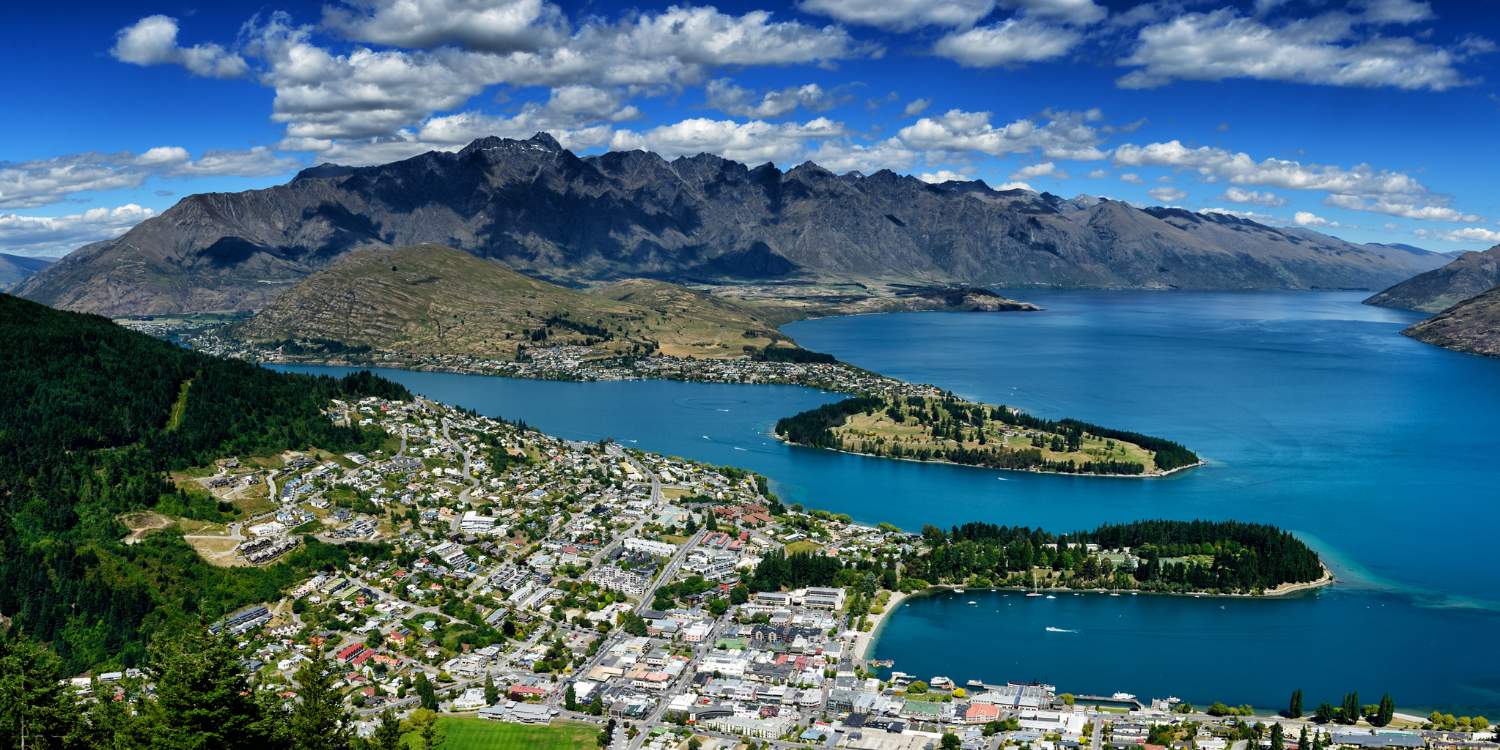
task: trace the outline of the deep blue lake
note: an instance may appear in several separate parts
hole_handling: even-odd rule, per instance
[[[1313,706],[1355,688],[1370,700],[1389,690],[1404,709],[1436,706],[1459,713],[1500,713],[1500,676],[1489,665],[1500,634],[1500,490],[1495,486],[1500,459],[1500,361],[1461,355],[1410,341],[1397,332],[1419,316],[1362,306],[1354,293],[1015,292],[1046,307],[1040,314],[918,313],[800,321],[784,329],[805,346],[889,375],[948,388],[965,397],[1156,434],[1183,442],[1212,463],[1168,479],[1144,480],[1044,476],[863,458],[784,446],[765,435],[775,419],[840,397],[803,388],[655,382],[567,383],[400,371],[382,373],[429,397],[529,423],[552,433],[585,440],[610,436],[645,449],[755,469],[768,475],[786,500],[912,528],[974,519],[1068,530],[1141,517],[1228,518],[1276,523],[1299,533],[1322,553],[1342,580],[1331,590],[1281,601],[1089,596],[1036,599],[987,593],[916,599],[890,620],[875,649],[906,672],[992,681],[1041,679],[1076,693],[1126,692],[1276,707],[1298,686]]]

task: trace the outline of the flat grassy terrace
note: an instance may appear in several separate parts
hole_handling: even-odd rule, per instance
[[[600,728],[587,724],[567,722],[555,722],[547,726],[515,724],[477,718],[453,717],[438,717],[437,722],[443,738],[441,750],[596,750]],[[404,738],[408,747],[415,749],[422,747],[420,738],[413,732]]]

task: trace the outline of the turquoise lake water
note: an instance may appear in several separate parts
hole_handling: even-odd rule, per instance
[[[1137,480],[1033,475],[865,458],[785,446],[766,436],[775,419],[841,397],[804,388],[656,382],[566,383],[399,371],[381,372],[425,395],[579,439],[614,438],[641,448],[757,470],[769,476],[785,499],[913,529],[974,519],[1068,530],[1137,517],[1228,518],[1275,523],[1295,531],[1319,550],[1342,580],[1332,589],[1280,601],[1066,595],[1050,600],[987,592],[915,599],[889,620],[874,653],[917,675],[993,681],[1042,679],[1074,693],[1128,693],[1276,707],[1298,686],[1312,706],[1355,688],[1371,700],[1389,690],[1403,707],[1439,707],[1459,713],[1500,714],[1500,676],[1492,667],[1500,626],[1500,490],[1495,487],[1500,461],[1500,361],[1456,354],[1408,340],[1397,333],[1418,316],[1360,305],[1351,293],[1027,292],[1014,293],[1047,309],[1031,314],[897,314],[802,321],[785,327],[802,345],[886,374],[949,388],[962,396],[1171,437],[1198,451],[1211,465],[1162,480]]]

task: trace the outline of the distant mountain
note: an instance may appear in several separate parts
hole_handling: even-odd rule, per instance
[[[324,165],[305,170],[286,185],[255,191],[193,195],[117,239],[85,246],[18,287],[19,294],[54,306],[117,315],[263,308],[293,284],[353,249],[438,243],[499,260],[529,276],[573,282],[639,277],[713,282],[871,280],[931,285],[1240,289],[1381,288],[1441,264],[1442,256],[1353,243],[1306,230],[1272,228],[1245,219],[1166,208],[1136,209],[1123,202],[1086,197],[1072,200],[1020,190],[995,190],[978,181],[931,184],[887,171],[838,175],[809,162],[785,172],[770,164],[753,167],[707,154],[668,160],[649,152],[629,151],[579,158],[544,133],[527,140],[481,138],[456,153],[432,152],[390,164],[358,168]]]
[[[29,257],[0,253],[0,290],[6,290],[17,284],[26,278],[43,269],[52,263],[52,259]]]
[[[1480,294],[1500,284],[1500,244],[1482,252],[1467,252],[1441,267],[1418,275],[1389,288],[1365,300],[1366,304],[1433,313],[1442,311],[1462,301]]]
[[[1427,320],[1416,324],[1402,332],[1407,335],[1424,342],[1463,352],[1500,357],[1500,285],[1487,291],[1463,301]]]
[[[369,249],[353,251],[279,295],[268,307],[231,330],[232,337],[251,343],[278,345],[290,342],[299,351],[343,353],[367,349],[421,355],[467,355],[511,360],[523,348],[567,344],[594,347],[599,353],[661,353],[702,358],[733,358],[773,344],[795,345],[747,309],[673,284],[651,280],[624,280],[592,292],[570,289],[519,274],[500,263],[446,247],[425,244],[388,251]]]

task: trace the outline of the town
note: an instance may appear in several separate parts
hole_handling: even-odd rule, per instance
[[[1134,695],[1072,696],[1044,684],[996,684],[909,675],[868,658],[881,621],[927,583],[896,581],[896,567],[923,547],[922,537],[885,524],[869,527],[842,516],[781,505],[762,476],[628,449],[618,444],[568,441],[419,398],[408,402],[367,398],[331,403],[325,414],[336,424],[380,429],[388,436],[382,449],[364,454],[288,453],[272,457],[226,457],[182,480],[246,511],[244,519],[184,535],[206,560],[218,565],[268,565],[309,539],[371,551],[301,581],[281,597],[233,612],[212,626],[234,638],[257,687],[294,698],[298,667],[318,652],[336,660],[347,705],[368,734],[382,712],[598,733],[602,744],[622,748],[838,747],[885,750],[1114,747],[1301,750],[1302,746],[1495,748],[1483,719],[1388,717],[1381,727],[1309,723],[1220,706],[1198,710],[1173,698],[1138,702]],[[79,693],[127,700],[145,688],[143,675],[135,670],[77,677]],[[834,560],[830,585],[801,585],[792,560]],[[1093,544],[1086,552],[1134,566],[1130,550],[1102,550]]]

